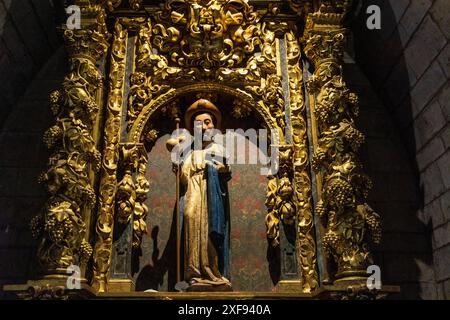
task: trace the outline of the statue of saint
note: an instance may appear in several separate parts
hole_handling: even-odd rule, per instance
[[[187,291],[231,291],[231,285],[229,279],[229,233],[230,229],[229,206],[227,183],[231,176],[225,149],[222,145],[214,142],[214,137],[206,138],[213,129],[219,127],[221,119],[221,114],[218,108],[211,102],[205,99],[200,99],[192,104],[185,112],[185,126],[191,133],[195,130],[194,141],[186,155],[179,164],[180,172],[180,209],[182,232],[182,243],[184,247],[182,251],[183,273],[184,280],[189,286]],[[168,139],[166,145],[169,151],[186,139],[184,136]],[[200,137],[202,141],[195,142]]]

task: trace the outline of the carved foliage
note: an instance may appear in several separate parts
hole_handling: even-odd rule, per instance
[[[142,144],[126,144],[121,147],[122,153],[122,162],[125,173],[118,185],[118,192],[116,197],[117,201],[117,215],[119,223],[128,224],[131,220],[133,224],[133,248],[138,249],[140,246],[143,234],[147,233],[147,226],[145,220],[148,213],[148,208],[145,203],[147,195],[150,190],[148,181],[145,176],[146,169],[148,160],[146,150]]]
[[[354,274],[364,275],[368,264],[373,261],[368,247],[368,241],[370,237],[374,243],[379,243],[381,235],[380,218],[365,202],[371,187],[370,179],[362,171],[362,167],[356,155],[358,150],[364,141],[364,135],[355,128],[354,121],[358,114],[358,100],[355,94],[349,91],[341,75],[340,66],[343,49],[342,43],[345,38],[343,31],[337,23],[334,29],[324,32],[320,28],[306,31],[306,47],[305,52],[314,63],[315,69],[314,76],[309,80],[308,87],[315,96],[314,114],[318,124],[319,135],[312,164],[314,169],[322,178],[321,198],[316,207],[316,211],[323,220],[326,232],[323,238],[323,242],[326,253],[336,261],[338,268],[337,277]],[[315,17],[316,23],[328,18],[317,13]]]
[[[266,206],[268,209],[268,213],[266,217],[266,224],[267,236],[274,247],[279,245],[279,223],[281,220],[288,225],[292,225],[295,220],[296,206],[294,200],[294,188],[291,181],[292,177],[293,160],[292,155],[292,146],[281,146],[278,151],[279,159],[279,168],[276,177],[270,177],[269,179],[266,200]]]
[[[266,205],[268,212],[266,216],[266,223],[267,237],[271,243],[273,247],[279,246],[280,241],[279,236],[279,228],[280,216],[276,206],[277,200],[277,181],[276,177],[271,176],[268,181],[265,205]]]
[[[147,153],[143,149],[139,149],[141,150],[138,162],[136,177],[136,201],[133,216],[133,248],[139,248],[141,244],[143,234],[147,234],[147,226],[145,221],[149,210],[145,202],[147,198],[147,195],[150,190],[150,185],[148,180],[146,179],[145,174],[147,166]]]
[[[252,84],[246,86],[245,89],[253,94],[260,99],[260,106],[267,109],[275,120],[280,129],[284,131],[285,125],[284,96],[282,88],[281,76],[277,74],[276,61],[276,56],[275,33],[272,29],[270,24],[263,24],[262,29],[262,46],[261,55],[252,57],[248,62],[245,74],[245,80]]]

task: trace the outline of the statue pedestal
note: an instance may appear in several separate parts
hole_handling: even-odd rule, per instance
[[[277,284],[272,291],[281,293],[292,292],[301,292],[302,290],[302,285],[300,280],[282,280],[277,283]]]
[[[131,292],[135,291],[135,286],[134,282],[130,279],[110,279],[107,286],[108,292]]]
[[[231,284],[214,285],[202,283],[194,283],[188,287],[186,291],[189,292],[232,292],[233,290]]]

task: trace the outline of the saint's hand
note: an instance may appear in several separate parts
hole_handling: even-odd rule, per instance
[[[186,138],[186,137],[182,135],[180,136],[175,138],[171,138],[166,141],[166,147],[170,153],[174,147],[185,140]]]
[[[213,161],[217,170],[222,173],[227,172],[228,172],[228,167],[222,163],[218,161],[214,160]]]

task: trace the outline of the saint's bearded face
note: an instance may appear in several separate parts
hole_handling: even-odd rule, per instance
[[[196,115],[194,119],[194,138],[197,132],[201,132],[201,138],[203,143],[208,143],[212,141],[213,131],[215,127],[212,114],[206,113],[201,113],[197,115]]]
[[[194,119],[194,128],[200,128],[200,126],[203,134],[204,134],[206,130],[215,128],[212,115],[211,115],[208,113],[202,113],[197,115],[196,115]]]

